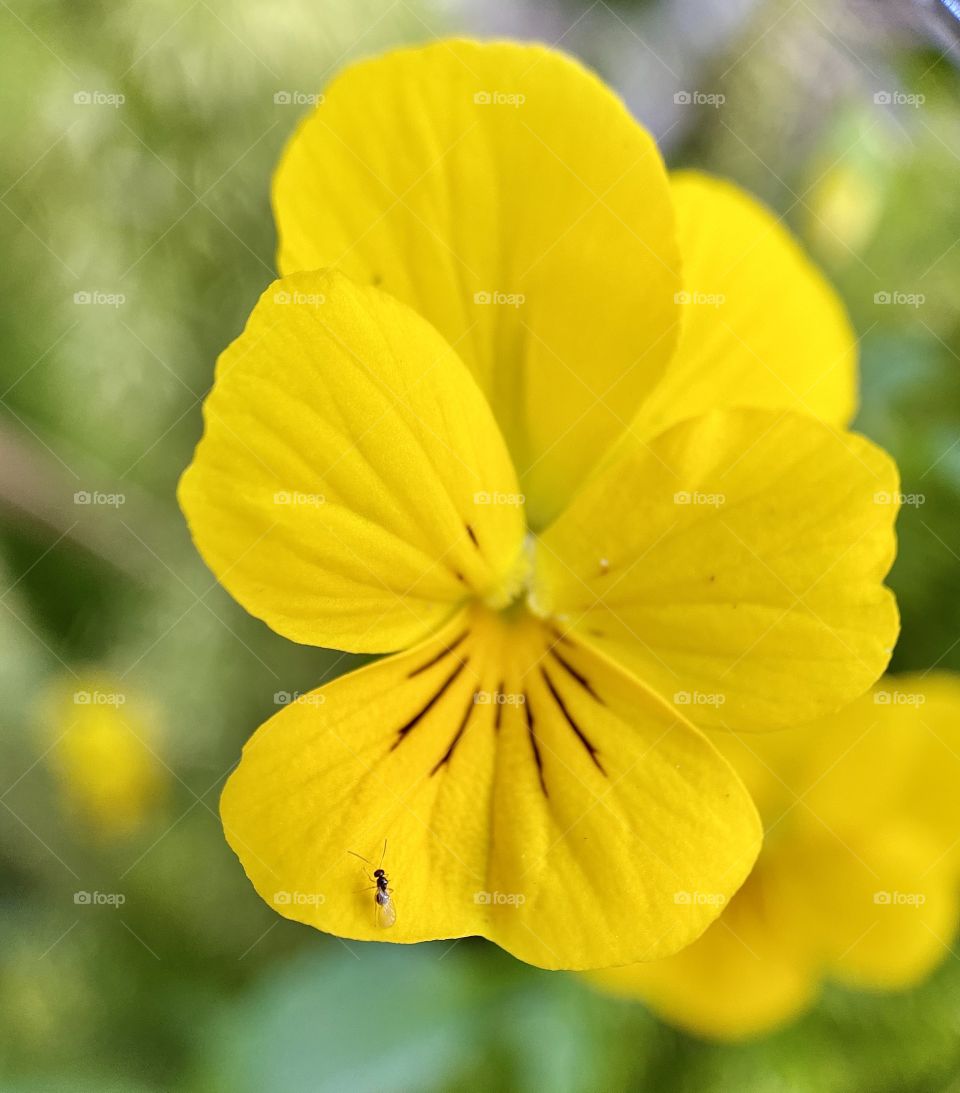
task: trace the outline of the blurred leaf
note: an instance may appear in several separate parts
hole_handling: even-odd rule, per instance
[[[426,945],[411,947],[349,942],[340,952],[308,953],[267,975],[213,1031],[201,1087],[240,1093],[276,1089],[297,1093],[332,1093],[437,1088],[474,1051],[484,1002],[473,988],[470,963],[441,960],[446,946]]]

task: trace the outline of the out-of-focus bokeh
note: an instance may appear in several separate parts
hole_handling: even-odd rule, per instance
[[[696,165],[735,179],[781,214],[841,290],[862,342],[862,430],[895,454],[905,478],[900,557],[892,574],[904,621],[893,670],[960,669],[960,29],[945,3],[808,0],[688,0],[507,3],[487,0],[292,0],[274,5],[245,0],[9,0],[0,4],[0,216],[5,257],[0,270],[0,763],[0,1086],[13,1090],[612,1089],[798,1091],[941,1091],[960,1084],[960,959],[950,950],[931,979],[913,991],[869,996],[828,985],[811,1012],[785,1030],[735,1047],[699,1042],[659,1022],[640,1004],[601,996],[575,977],[535,971],[478,940],[407,948],[340,942],[278,917],[257,898],[222,837],[217,793],[249,734],[290,697],[348,669],[355,658],[294,646],[245,614],[218,586],[192,550],[173,489],[200,433],[200,407],[217,353],[235,336],[274,267],[268,180],[282,144],[332,73],[354,57],[451,33],[543,39],[577,54],[600,71],[659,139],[670,166]]]

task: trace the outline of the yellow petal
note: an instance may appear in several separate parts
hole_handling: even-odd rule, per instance
[[[948,870],[931,865],[936,849],[917,831],[897,823],[845,838],[826,831],[771,835],[753,872],[720,917],[697,942],[665,960],[591,973],[589,979],[606,992],[642,999],[668,1021],[698,1035],[731,1041],[770,1031],[796,1017],[810,1005],[826,977],[860,988],[891,990],[916,985],[946,957],[956,929],[958,912],[955,879]]]
[[[804,1012],[819,989],[820,971],[817,951],[811,940],[796,931],[789,900],[784,898],[785,891],[793,898],[793,887],[784,888],[775,864],[763,858],[719,918],[698,941],[667,959],[590,973],[588,978],[605,992],[642,1000],[667,1021],[701,1037],[725,1040],[739,1040],[772,1030]]]
[[[811,811],[832,827],[855,823],[867,833],[897,818],[924,831],[926,838],[940,847],[935,860],[960,864],[960,795],[960,678],[948,673],[915,673],[882,678],[873,691],[832,717],[812,726],[803,753],[804,761],[790,781],[798,794],[802,794]]]
[[[956,739],[960,722],[960,679],[945,673],[886,677],[869,693],[838,713],[811,724],[776,733],[718,733],[712,738],[751,791],[766,826],[765,848],[753,872],[715,924],[693,945],[666,960],[593,974],[590,978],[607,991],[644,999],[668,1020],[701,1035],[729,1039],[768,1030],[804,1010],[822,979],[833,978],[856,987],[889,990],[915,985],[945,958],[960,919],[957,892],[957,832],[960,828],[960,753]]]
[[[432,633],[468,593],[497,602],[509,599],[524,532],[522,502],[510,459],[485,400],[466,368],[435,330],[414,312],[375,288],[356,286],[341,274],[304,273],[275,282],[261,297],[243,333],[219,358],[215,385],[204,406],[205,434],[180,484],[179,499],[198,549],[219,580],[246,609],[292,640],[353,651],[391,651]]]
[[[550,968],[589,968],[671,953],[701,933],[749,870],[758,849],[759,826],[752,804],[730,768],[696,729],[601,656],[554,634],[524,612],[507,618],[479,609],[466,609],[427,643],[341,678],[282,711],[255,733],[222,795],[221,810],[226,834],[259,894],[282,914],[343,937],[404,942],[482,934],[527,962]],[[377,912],[369,875],[383,860],[396,921],[388,926]],[[677,894],[694,890],[719,894],[712,903],[686,902]],[[365,867],[348,852],[370,859]]]
[[[803,411],[842,426],[853,416],[856,399],[856,338],[838,296],[773,213],[731,183],[686,170],[671,177],[683,268],[681,339],[666,374],[640,411],[635,427],[644,436],[653,436],[675,422],[721,407],[742,405]]]
[[[818,839],[811,838],[805,855],[797,855],[793,862],[804,897],[794,903],[799,929],[820,942],[826,974],[854,986],[884,990],[901,989],[920,983],[949,954],[960,918],[955,871],[943,861],[941,843],[929,839],[921,829],[895,821],[866,832],[862,829],[823,832]]]
[[[491,402],[515,460],[535,527],[552,517],[662,374],[675,344],[679,266],[667,176],[654,143],[610,90],[575,60],[537,45],[442,41],[355,64],[338,76],[289,144],[275,176],[273,199],[280,238],[279,262],[282,273],[334,265],[361,282],[378,284],[429,319],[467,362]]]
[[[819,939],[827,974],[859,986],[890,990],[919,982],[944,958],[960,919],[957,897],[960,755],[960,680],[947,674],[887,676],[868,694],[836,714],[791,732],[727,742],[734,734],[722,734],[721,748],[750,785],[756,781],[734,751],[736,746],[747,748],[779,784],[779,803],[774,792],[760,805],[768,830],[792,829],[805,847],[792,856],[804,890],[795,901],[801,929]],[[769,744],[776,744],[780,754],[772,754]]]
[[[960,865],[957,833],[960,827],[960,676],[939,672],[886,676],[869,692],[836,713],[797,728],[769,734],[726,732],[715,735],[714,743],[738,773],[751,794],[768,828],[803,825],[815,836],[842,830],[849,842],[872,841],[874,830],[894,824],[922,832],[925,841],[940,848],[924,866],[951,862]]]
[[[626,435],[613,458],[537,543],[532,602],[536,611],[560,617],[567,626],[627,666],[659,692],[684,707],[697,723],[752,729],[806,722],[859,696],[880,675],[889,658],[899,625],[893,596],[880,584],[893,559],[897,477],[891,459],[863,438],[799,414],[745,409],[714,412],[678,425],[645,445]]]

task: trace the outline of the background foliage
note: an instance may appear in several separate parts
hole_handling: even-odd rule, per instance
[[[481,941],[404,948],[342,943],[281,919],[257,899],[223,840],[216,813],[218,790],[248,735],[283,699],[347,669],[352,659],[291,645],[245,614],[213,581],[190,546],[172,491],[200,432],[199,408],[217,353],[236,333],[274,268],[268,180],[279,150],[305,106],[275,100],[316,92],[348,58],[450,32],[531,37],[559,43],[597,67],[659,138],[671,165],[695,164],[736,179],[781,213],[840,287],[861,337],[864,399],[858,427],[896,454],[907,492],[924,496],[901,517],[901,554],[892,577],[905,620],[895,668],[960,668],[960,202],[960,86],[949,36],[927,35],[906,7],[804,2],[527,3],[307,0],[12,1],[0,3],[0,210],[5,258],[0,269],[0,707],[3,711],[0,879],[0,1071],[3,1089],[183,1090],[489,1088],[931,1092],[960,1087],[960,960],[953,956],[915,993],[870,997],[829,988],[812,1014],[777,1035],[736,1047],[701,1044],[658,1023],[643,1007],[601,997],[573,978],[526,968]],[[112,673],[149,736],[149,756],[161,788],[134,834],[98,833],[69,810],[55,749],[64,727],[50,710],[50,688],[76,685],[90,667]],[[675,103],[682,89],[724,96],[719,107]],[[123,906],[76,903],[77,891],[123,894]],[[117,506],[76,503],[81,491],[124,494]]]

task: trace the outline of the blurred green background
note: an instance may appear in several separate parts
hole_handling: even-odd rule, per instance
[[[479,940],[408,948],[340,942],[278,917],[257,898],[223,839],[216,812],[219,789],[248,735],[289,696],[346,670],[354,658],[297,647],[246,615],[215,583],[192,549],[172,495],[200,431],[200,407],[217,353],[234,337],[273,270],[274,236],[267,195],[272,166],[310,96],[350,58],[448,33],[535,38],[562,45],[596,67],[659,138],[670,165],[695,164],[736,179],[782,214],[841,289],[862,340],[863,394],[859,427],[898,457],[907,493],[923,496],[900,517],[901,553],[892,577],[905,622],[894,669],[960,668],[960,86],[949,20],[932,18],[935,5],[678,0],[641,4],[288,0],[284,2],[0,0],[0,211],[5,255],[0,271],[0,710],[0,838],[0,1085],[5,1090],[649,1089],[849,1092],[960,1090],[960,960],[951,956],[930,982],[909,995],[865,996],[828,988],[815,1010],[786,1031],[737,1047],[700,1043],[662,1025],[641,1006],[603,998],[572,977],[529,969]],[[129,762],[145,793],[124,830],[97,819],[97,739],[64,756],[65,717],[50,694],[99,686],[120,696],[144,743]],[[685,91],[714,96],[714,104],[679,103]]]

